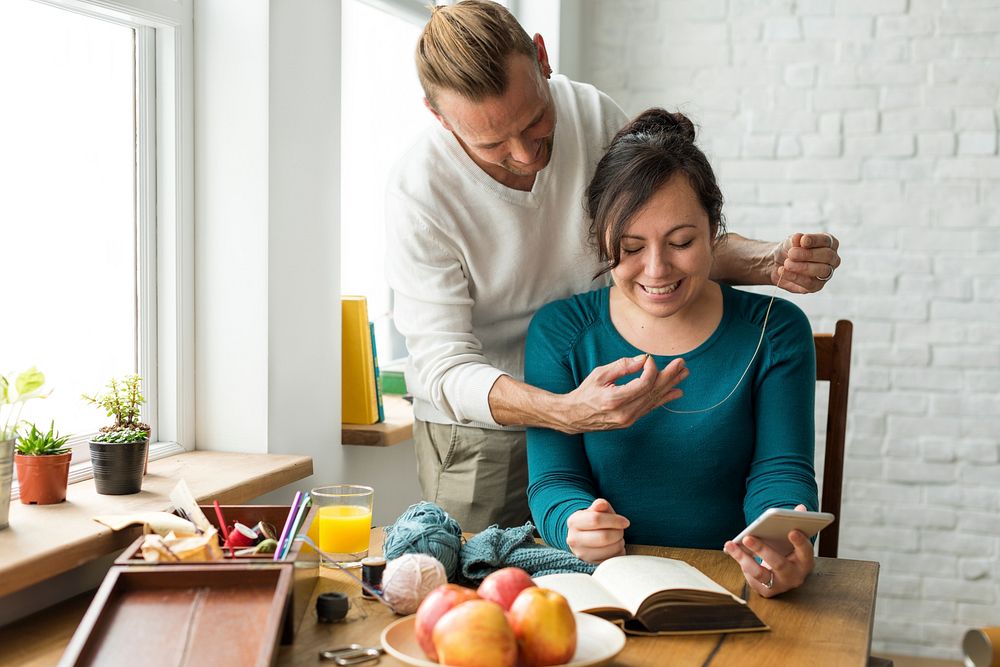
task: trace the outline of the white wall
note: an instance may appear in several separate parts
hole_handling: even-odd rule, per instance
[[[312,455],[315,475],[262,498],[258,502],[288,502],[295,490],[337,482],[365,483],[376,487],[375,522],[388,523],[419,498],[412,442],[385,449],[341,446],[340,441],[340,39],[340,3],[327,0],[213,0],[195,3],[196,240],[195,244],[197,449]]]
[[[583,19],[584,77],[613,96],[631,115],[653,105],[680,108],[702,125],[702,142],[721,178],[730,230],[772,240],[800,230],[829,230],[839,237],[844,264],[823,294],[795,300],[809,313],[816,331],[829,331],[837,317],[855,320],[855,337],[840,555],[881,561],[874,649],[956,659],[965,628],[997,623],[1000,604],[1000,292],[1000,160],[997,156],[997,111],[1000,88],[1000,2],[951,0],[797,0],[666,2],[635,0],[626,3],[586,0]]]

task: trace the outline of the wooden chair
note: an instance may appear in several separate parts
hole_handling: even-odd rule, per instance
[[[817,372],[817,381],[829,381],[829,391],[821,506],[821,511],[833,513],[836,517],[836,521],[820,533],[818,555],[824,557],[836,557],[838,551],[841,502],[846,431],[847,410],[853,325],[849,320],[838,320],[833,334],[814,334]]]

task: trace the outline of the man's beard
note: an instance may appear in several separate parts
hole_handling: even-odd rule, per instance
[[[537,160],[543,163],[539,167],[526,170],[510,164],[509,158],[504,160],[500,165],[501,167],[509,172],[518,176],[533,176],[546,167],[551,159],[553,143],[554,143],[554,134],[542,140],[542,147],[541,152],[544,153],[544,160]]]

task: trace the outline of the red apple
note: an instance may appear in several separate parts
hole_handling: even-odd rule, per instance
[[[433,642],[440,664],[458,667],[516,667],[518,655],[517,641],[503,609],[495,602],[480,599],[464,602],[443,615],[433,629]]]
[[[496,571],[487,576],[480,585],[477,591],[479,597],[495,602],[501,606],[505,611],[510,609],[511,604],[523,589],[535,586],[528,573],[517,567],[508,567]]]
[[[429,659],[437,662],[437,654],[434,648],[432,633],[435,625],[444,614],[462,603],[479,598],[474,590],[453,584],[445,584],[436,588],[427,595],[418,608],[415,619],[415,634],[419,644]]]
[[[541,667],[566,663],[570,661],[575,653],[577,641],[576,622],[572,611],[566,599],[556,591],[535,587],[522,590],[511,606],[508,616],[518,642],[523,665],[527,667]]]

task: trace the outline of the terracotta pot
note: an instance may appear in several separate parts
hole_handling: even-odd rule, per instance
[[[89,445],[96,489],[98,494],[109,495],[124,495],[138,493],[140,489],[148,451],[149,438],[143,441],[134,443],[102,443],[90,441]]]
[[[62,454],[48,455],[15,455],[15,462],[21,503],[42,505],[62,503],[66,498],[69,468],[72,452]]]

